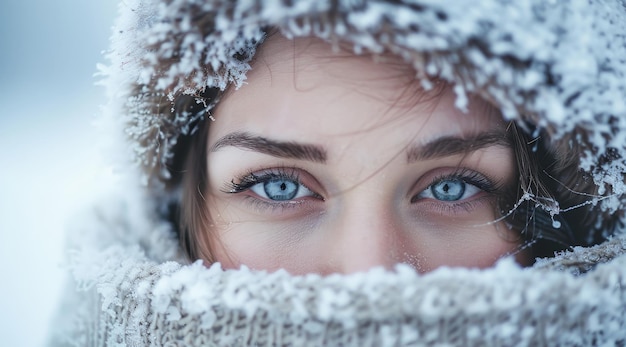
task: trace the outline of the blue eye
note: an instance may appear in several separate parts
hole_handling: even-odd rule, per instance
[[[306,196],[311,196],[315,194],[297,181],[285,178],[272,178],[262,182],[260,182],[250,187],[251,191],[264,198],[275,201],[287,201]]]
[[[448,179],[443,179],[435,183],[434,183],[425,190],[419,194],[419,198],[429,198],[444,201],[457,201],[466,199],[480,192],[481,189],[460,179],[454,178],[450,178]]]
[[[298,193],[299,184],[290,180],[280,179],[272,179],[262,183],[263,191],[268,198],[272,200],[277,200],[281,201],[286,200],[291,200]],[[256,192],[255,190],[256,186],[251,189]]]

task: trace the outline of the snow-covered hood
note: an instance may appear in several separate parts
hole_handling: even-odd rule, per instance
[[[148,189],[122,188],[118,196],[91,211],[74,233],[70,263],[76,290],[67,294],[66,311],[55,336],[57,345],[217,345],[371,346],[424,345],[573,345],[626,345],[626,237],[623,230],[626,158],[626,5],[622,0],[516,1],[363,1],[290,1],[124,0],[120,5],[121,14],[114,30],[108,66],[102,67],[111,102],[106,111],[108,118],[119,119],[132,145],[133,156],[139,161]],[[594,214],[594,231],[616,235],[599,246],[577,249],[524,269],[507,259],[486,270],[442,268],[421,276],[403,265],[390,272],[376,269],[363,274],[323,276],[293,276],[281,271],[271,274],[246,269],[222,271],[218,265],[185,264],[170,222],[161,217],[162,205],[177,188],[176,167],[185,139],[199,122],[207,118],[223,90],[244,83],[250,60],[269,27],[279,28],[286,36],[317,36],[332,43],[352,43],[356,51],[393,52],[426,74],[453,82],[459,107],[464,107],[467,93],[476,93],[500,107],[506,118],[532,123],[546,133],[555,151],[571,151],[576,160],[561,171],[584,169],[592,190],[584,201]]]

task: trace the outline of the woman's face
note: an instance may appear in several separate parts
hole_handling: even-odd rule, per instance
[[[209,231],[213,255],[226,269],[244,265],[256,269],[273,270],[283,268],[294,274],[315,273],[350,273],[378,266],[389,268],[398,263],[408,263],[423,273],[441,266],[486,267],[519,247],[519,235],[497,220],[497,199],[516,183],[513,153],[506,136],[506,124],[482,101],[471,98],[466,114],[454,107],[455,97],[450,88],[439,88],[439,92],[424,92],[414,80],[415,73],[395,58],[384,58],[377,63],[370,57],[331,51],[331,46],[315,39],[287,40],[275,34],[263,44],[243,87],[228,94],[222,101],[210,126],[207,152],[209,185],[204,195],[213,226]]]

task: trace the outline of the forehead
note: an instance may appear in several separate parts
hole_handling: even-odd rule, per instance
[[[210,132],[243,131],[253,131],[286,140],[303,139],[322,134],[328,135],[347,134],[377,128],[397,127],[398,121],[405,126],[394,131],[415,137],[415,130],[427,128],[423,135],[435,137],[442,131],[449,135],[478,132],[484,128],[502,126],[502,119],[489,104],[479,98],[470,98],[468,113],[454,107],[455,96],[450,87],[442,82],[435,83],[435,88],[427,91],[423,89],[414,69],[396,56],[384,54],[376,57],[369,55],[356,55],[344,49],[333,49],[330,44],[314,38],[300,38],[290,41],[278,34],[269,37],[260,47],[247,78],[247,83],[238,90],[231,90],[225,95],[216,112],[218,119]]]
[[[306,90],[322,86],[330,88],[344,88],[352,86],[362,92],[370,92],[373,97],[382,100],[397,102],[411,96],[429,96],[438,94],[441,88],[436,88],[426,93],[416,79],[416,73],[414,69],[397,56],[389,54],[371,55],[356,55],[346,47],[338,46],[332,46],[328,43],[316,38],[307,37],[290,40],[277,33],[267,38],[265,42],[261,45],[252,64],[252,69],[248,75],[248,80],[255,80],[256,82],[272,84],[286,78],[293,88],[297,90]],[[400,98],[399,92],[405,94]]]

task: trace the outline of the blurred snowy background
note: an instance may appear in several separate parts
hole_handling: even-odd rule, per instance
[[[43,346],[48,332],[48,325],[61,289],[64,273],[61,268],[61,250],[64,240],[64,228],[72,212],[97,184],[104,164],[93,141],[99,133],[92,124],[105,100],[102,87],[94,86],[96,63],[103,62],[101,52],[108,48],[108,38],[116,11],[117,0],[1,0],[0,5],[0,253],[1,290],[0,295],[0,346]]]

